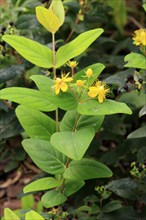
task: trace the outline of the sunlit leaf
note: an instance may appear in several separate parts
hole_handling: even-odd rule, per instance
[[[11,210],[9,208],[5,208],[4,213],[5,220],[11,220],[9,219],[14,220],[20,220],[20,218]]]
[[[32,192],[37,191],[47,190],[53,188],[54,188],[60,185],[60,184],[55,178],[51,177],[46,177],[42,178],[32,182],[33,183],[30,183],[23,188],[24,193]]]
[[[46,8],[41,6],[37,6],[36,9],[36,15],[38,20],[49,32],[54,33],[58,30],[61,25],[61,21],[59,19],[51,10],[47,9]]]
[[[45,220],[43,217],[33,210],[32,210],[28,212],[27,211],[25,218],[25,220],[31,220],[29,219],[34,220]]]
[[[65,45],[61,46],[58,50],[56,54],[56,66],[57,68],[61,66],[68,61],[73,58],[79,55],[85,51],[103,32],[103,29],[100,28],[92,30],[88,31],[87,31],[81,34],[73,40]]]
[[[50,68],[53,66],[52,55],[52,50],[45,46],[37,42],[26,38],[21,36],[9,35],[5,35],[1,38],[10,45],[20,54],[27,60],[32,63],[40,67],[46,68]]]

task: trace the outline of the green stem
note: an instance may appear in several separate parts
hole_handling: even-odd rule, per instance
[[[54,80],[56,80],[56,59],[55,44],[55,33],[52,33],[52,43],[53,57],[53,68]],[[58,113],[58,109],[57,107],[55,115],[56,117],[56,132],[60,131],[59,130],[59,118]]]
[[[55,33],[52,33],[52,43],[53,57],[53,67],[54,81],[56,78],[56,58],[55,45]]]

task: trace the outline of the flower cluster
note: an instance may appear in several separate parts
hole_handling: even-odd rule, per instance
[[[138,29],[140,30],[136,30],[134,33],[133,40],[134,40],[134,44],[137,46],[142,45],[142,46],[146,46],[146,29]]]
[[[65,75],[63,75],[62,73],[61,78],[57,78],[54,80],[55,84],[53,87],[53,89],[57,96],[62,90],[62,92],[66,92],[68,89],[68,88],[75,93],[78,97],[82,97],[82,95],[86,93],[89,98],[97,98],[99,103],[102,103],[105,99],[110,90],[104,82],[98,81],[91,86],[88,85],[89,80],[93,75],[93,70],[90,68],[88,68],[86,72],[85,70],[85,76],[81,76],[88,79],[86,80],[78,79],[75,83],[73,77],[69,77],[70,72]]]

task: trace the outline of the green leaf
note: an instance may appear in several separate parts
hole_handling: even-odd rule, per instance
[[[56,125],[55,121],[45,114],[37,110],[29,108],[21,105],[16,108],[16,114],[22,126],[25,130],[29,137],[34,138],[46,140],[50,140],[51,135],[56,131]]]
[[[61,25],[61,22],[57,16],[50,10],[46,8],[41,6],[37,6],[36,9],[36,15],[37,19],[49,32],[54,33],[58,30]]]
[[[54,84],[54,80],[50,79],[47,77],[45,76],[35,75],[31,77],[30,77],[36,84],[42,95],[45,95],[43,96],[48,97],[49,101],[56,106],[64,110],[68,110],[75,109],[77,106],[77,101],[75,97],[67,92],[63,93],[62,92],[57,95],[55,93],[52,88],[52,87]]]
[[[32,194],[28,194],[30,195],[26,195],[21,198],[21,202],[22,208],[23,209],[27,210],[32,208],[34,205],[34,201],[35,203],[34,198]]]
[[[146,2],[145,4],[144,2],[143,7],[146,13]]]
[[[106,185],[106,189],[108,189],[117,195],[123,197],[121,198],[126,198],[132,200],[137,200],[137,193],[138,187],[136,181],[132,179],[128,178],[124,178],[119,180],[114,180],[108,183],[110,184]]]
[[[91,68],[93,71],[93,75],[92,77],[88,79],[88,84],[89,86],[93,84],[95,80],[97,80],[98,77],[105,67],[104,65],[100,63],[95,63],[97,64],[94,64],[85,68],[82,70],[76,73],[73,78],[74,78],[74,81],[81,79],[83,80],[88,78],[83,78],[85,77],[85,73],[87,70],[87,69]]]
[[[146,125],[144,125],[144,126],[140,128],[135,130],[131,133],[129,134],[127,138],[130,139],[137,138],[141,138],[146,137]]]
[[[66,112],[60,124],[60,131],[73,131],[73,130],[76,125],[76,130],[80,130],[86,127],[90,127],[90,126],[94,128],[96,132],[99,128],[100,128],[103,122],[104,118],[104,116],[94,116],[80,115],[76,110],[73,110]]]
[[[114,211],[118,209],[122,208],[122,206],[121,201],[117,200],[112,200],[114,201],[111,201],[105,205],[102,209],[102,212],[107,213]]]
[[[94,160],[92,160],[84,158],[79,161],[71,161],[68,168],[65,170],[64,174],[64,178],[73,180],[77,179],[80,180],[84,180],[98,178],[105,178],[113,176],[111,171],[108,167],[101,163]]]
[[[23,192],[26,193],[30,192],[39,191],[51,189],[56,187],[60,185],[58,181],[55,178],[51,177],[44,177],[46,178],[42,178],[32,182],[33,183],[30,183],[23,188]]]
[[[27,211],[25,218],[25,220],[45,220],[43,217],[33,210],[32,210],[28,212]]]
[[[145,115],[146,115],[146,103],[141,109],[139,112],[139,117],[141,117]]]
[[[87,31],[81,34],[73,40],[65,45],[60,47],[56,54],[56,66],[57,68],[61,66],[71,59],[79,55],[85,51],[103,32],[103,29],[100,28],[92,30],[88,31]]]
[[[126,103],[126,104],[132,108],[132,107],[136,108],[134,107],[138,108],[143,107],[141,106],[145,105],[145,93],[141,91],[142,92],[134,91],[134,90],[128,93],[125,93],[121,94],[121,95],[118,100],[118,101]]]
[[[0,97],[1,99],[5,99],[10,100],[19,104],[25,105],[25,106],[37,109],[37,110],[46,111],[52,111],[56,109],[56,106],[51,102],[47,96],[42,95],[39,91],[32,89],[16,87],[12,87],[10,88],[6,88],[1,90],[0,93]]]
[[[65,17],[65,13],[63,5],[62,0],[59,0],[55,1],[57,0],[52,0],[52,2],[49,8],[49,10],[53,11],[53,12],[58,18],[60,22],[60,26],[61,25],[64,23]]]
[[[67,197],[63,194],[55,190],[50,190],[50,191],[46,193],[42,196],[41,201],[44,207],[47,208],[51,208],[51,207],[60,205],[66,201],[67,199]]]
[[[73,132],[69,131],[57,132],[52,135],[51,140],[51,144],[59,151],[66,155],[70,158],[76,160],[80,160],[83,156],[88,148],[95,134],[95,132],[93,128],[88,128],[90,127],[86,128]]]
[[[40,67],[46,68],[50,68],[53,66],[52,55],[52,50],[45,46],[37,42],[26,38],[21,36],[9,35],[5,35],[1,38],[10,45],[20,54],[27,60],[36,65]]]
[[[5,208],[4,211],[4,216],[5,220],[20,220],[20,219],[13,211],[8,208]]]
[[[54,148],[48,141],[35,139],[25,139],[22,143],[23,146],[25,150],[29,155],[36,165],[42,169],[44,171],[51,174],[61,174],[64,172],[65,168],[66,161],[66,157],[61,153],[55,149]]]
[[[79,190],[84,186],[85,182],[81,180],[72,181],[66,180],[68,181],[65,181],[64,191],[64,195],[68,196],[67,197],[73,194]]]
[[[144,55],[136,53],[131,53],[127,55],[126,55],[124,60],[127,62],[129,62],[123,66],[127,67],[130,67],[142,69],[146,69],[146,57]]]
[[[128,106],[124,103],[118,102],[111,100],[108,99],[104,100],[104,102],[100,104],[98,101],[98,100],[93,99],[95,100],[91,100],[81,103],[80,102],[77,108],[77,110],[80,114],[87,115],[109,115],[119,113],[132,114],[132,112]]]

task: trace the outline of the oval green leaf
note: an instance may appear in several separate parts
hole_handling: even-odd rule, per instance
[[[128,62],[128,63],[123,66],[128,67],[143,69],[146,69],[146,57],[144,55],[136,53],[131,53],[127,55],[126,55],[124,60]]]
[[[61,174],[65,171],[66,157],[66,156],[61,153],[54,148],[48,141],[35,139],[25,139],[22,143],[23,146],[25,150],[26,151],[37,166],[44,171],[51,174]]]
[[[53,12],[53,11],[50,10],[45,8],[46,7],[38,6],[36,8],[36,15],[37,19],[49,32],[54,33],[58,30],[61,25],[61,23],[59,19]]]
[[[87,31],[81,34],[73,40],[65,45],[60,47],[56,54],[56,68],[60,67],[61,66],[71,59],[79,55],[85,51],[103,32],[103,29],[100,28],[92,30],[88,31]]]
[[[4,212],[4,216],[5,220],[11,220],[9,219],[14,220],[20,220],[20,219],[11,209],[7,208],[5,208]]]
[[[69,131],[57,132],[52,135],[51,139],[51,143],[56,149],[64,154],[70,158],[74,160],[80,160],[84,155],[94,137],[95,133],[95,131],[94,129],[90,127],[91,128],[87,127],[89,128],[85,128],[78,131],[73,132]]]
[[[91,160],[89,159],[84,158],[79,161],[71,161],[68,168],[66,169],[64,174],[64,178],[73,180],[77,179],[80,180],[84,180],[98,178],[105,178],[110,177],[112,176],[112,172],[108,167],[101,163],[94,160]]]
[[[19,104],[25,105],[25,106],[37,109],[37,110],[46,111],[52,111],[56,109],[56,106],[51,102],[47,96],[42,95],[39,91],[32,89],[16,87],[12,87],[10,88],[6,88],[1,90],[0,93],[0,97],[1,99],[5,99],[10,100]]]
[[[25,218],[25,220],[45,220],[43,217],[33,210],[32,210],[28,212],[27,211]]]
[[[86,102],[80,103],[78,105],[77,110],[80,114],[87,115],[109,115],[119,113],[132,114],[132,112],[130,108],[124,103],[118,102],[112,100],[106,99],[103,103],[99,103],[98,100],[93,99]]]
[[[52,55],[52,50],[45,46],[37,42],[26,38],[21,36],[9,35],[5,35],[1,38],[10,45],[20,54],[27,60],[37,66],[45,68],[50,68],[53,66]]]
[[[47,208],[51,208],[51,207],[60,205],[64,203],[67,199],[67,197],[63,194],[55,190],[49,190],[51,191],[47,192],[42,196],[41,201],[44,207]]]
[[[56,125],[55,121],[45,114],[37,110],[20,105],[16,109],[16,114],[22,126],[25,130],[29,137],[34,138],[45,140],[50,140],[51,135],[56,131]]]
[[[146,125],[142,127],[138,129],[137,129],[131,133],[129,134],[127,138],[130,139],[138,138],[142,138],[146,137]]]
[[[23,192],[26,193],[30,192],[39,191],[51,189],[59,186],[60,184],[55,178],[51,177],[45,177],[40,179],[39,179],[27,185],[23,188]]]

